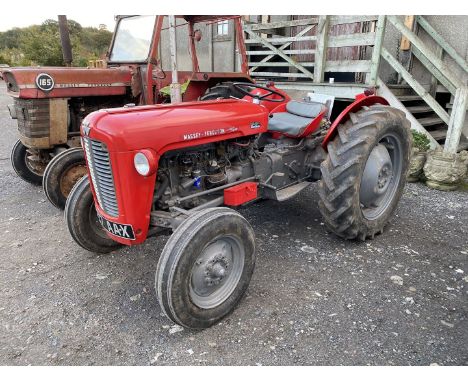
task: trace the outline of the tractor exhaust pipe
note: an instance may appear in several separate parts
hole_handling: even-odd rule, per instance
[[[58,15],[59,30],[61,42],[63,58],[64,62],[67,67],[71,66],[73,58],[68,26],[67,17],[64,15]]]

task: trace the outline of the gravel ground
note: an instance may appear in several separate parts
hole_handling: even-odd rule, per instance
[[[383,365],[468,365],[468,194],[464,192],[443,193],[431,190],[420,184],[408,185],[395,217],[387,227],[384,234],[366,243],[345,242],[326,232],[321,221],[314,187],[282,205],[272,201],[262,202],[241,211],[255,229],[258,247],[257,266],[247,294],[233,314],[214,327],[201,331],[182,330],[164,317],[156,300],[153,285],[157,261],[167,238],[152,238],[139,247],[127,248],[106,256],[98,256],[83,250],[72,241],[63,220],[63,214],[47,201],[40,187],[29,185],[17,177],[10,165],[10,149],[16,139],[16,128],[5,107],[9,100],[2,85],[0,89],[0,227],[0,364],[7,365]]]

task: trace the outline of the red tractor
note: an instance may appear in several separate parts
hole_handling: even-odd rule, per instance
[[[14,98],[14,104],[9,107],[12,118],[17,119],[19,138],[12,149],[11,160],[16,173],[23,179],[34,184],[43,185],[47,197],[56,207],[63,208],[67,197],[75,182],[86,173],[85,159],[80,144],[79,129],[82,119],[91,112],[104,108],[117,107],[129,104],[144,105],[170,102],[165,90],[172,81],[172,72],[167,68],[169,60],[168,45],[168,16],[118,16],[114,34],[107,57],[107,68],[47,67],[1,68],[8,92]],[[176,27],[180,36],[186,33],[188,42],[184,42],[185,54],[190,55],[191,65],[177,71],[179,83],[185,84],[182,101],[192,101],[200,99],[229,98],[231,87],[226,85],[233,81],[253,82],[249,76],[240,16],[176,16]],[[208,44],[202,42],[201,30],[208,24],[231,19],[235,30],[238,58],[237,72],[214,72],[205,67],[202,72],[197,56],[197,50],[207,49]],[[232,95],[239,97],[240,93]]]
[[[65,215],[71,236],[82,247],[93,252],[108,253],[124,245],[138,245],[149,237],[173,231],[158,262],[155,280],[155,288],[160,305],[167,316],[177,324],[190,328],[204,328],[214,324],[234,308],[248,287],[255,264],[255,236],[252,227],[235,209],[260,199],[287,200],[318,180],[319,206],[326,226],[341,238],[365,240],[381,233],[396,207],[404,188],[410,155],[411,135],[404,113],[389,106],[385,99],[371,94],[361,94],[331,123],[326,103],[291,100],[273,86],[268,87],[242,82],[235,82],[230,85],[232,93],[244,95],[235,99],[221,99],[164,105],[127,107],[93,112],[83,120],[81,132],[89,174],[74,185],[66,204]],[[266,105],[277,104],[273,109]]]

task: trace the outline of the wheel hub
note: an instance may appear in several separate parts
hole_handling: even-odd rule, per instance
[[[367,161],[362,178],[360,192],[360,202],[366,207],[373,207],[377,206],[381,199],[385,195],[393,173],[393,168],[391,159],[387,149],[383,144],[378,144],[372,151]]]
[[[228,298],[235,288],[242,273],[244,255],[241,243],[236,239],[226,237],[218,239],[206,246],[195,261],[192,271],[190,286],[190,292],[192,301],[200,307],[207,309],[218,305]]]
[[[68,196],[71,190],[77,181],[87,174],[87,169],[85,164],[81,164],[83,165],[78,165],[74,166],[67,171],[63,174],[60,180],[60,190],[65,197],[69,197]]]

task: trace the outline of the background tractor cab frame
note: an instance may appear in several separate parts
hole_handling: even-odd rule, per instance
[[[30,67],[6,68],[3,73],[9,95],[13,97],[14,104],[9,107],[11,117],[17,120],[19,139],[12,149],[11,158],[13,167],[19,176],[30,183],[39,184],[44,180],[44,188],[49,199],[56,207],[63,208],[68,194],[76,181],[86,173],[84,158],[80,146],[79,129],[81,122],[86,115],[95,110],[132,104],[140,105],[171,102],[166,89],[173,81],[173,72],[170,67],[164,67],[164,62],[169,62],[169,52],[163,48],[168,47],[169,16],[118,16],[115,29],[106,60],[107,68],[47,67]],[[176,71],[178,80],[183,86],[182,102],[200,99],[230,98],[230,87],[224,86],[226,82],[238,81],[253,82],[249,75],[240,16],[176,16],[175,29],[179,35],[187,34],[187,45],[190,52],[190,68]],[[230,19],[236,31],[237,63],[236,71],[220,72],[200,69],[199,51],[203,40],[200,30],[204,25]],[[53,163],[46,171],[49,162]]]

